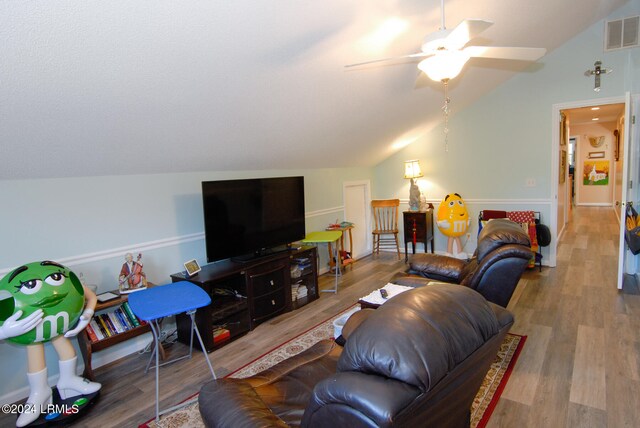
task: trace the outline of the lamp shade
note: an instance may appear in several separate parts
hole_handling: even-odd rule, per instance
[[[423,176],[419,163],[419,160],[410,160],[405,162],[405,169],[404,178],[409,179],[418,178]]]
[[[462,51],[455,50],[453,51],[444,51],[436,53],[436,54],[425,59],[418,64],[418,68],[426,74],[431,79],[438,82],[455,78],[460,72],[470,57]]]

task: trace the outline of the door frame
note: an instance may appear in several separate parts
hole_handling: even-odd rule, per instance
[[[551,199],[550,220],[551,242],[549,248],[549,264],[556,267],[558,241],[564,230],[564,226],[558,234],[558,214],[559,154],[560,146],[559,142],[560,122],[561,118],[560,113],[563,110],[586,107],[595,105],[616,104],[625,104],[627,99],[624,95],[614,97],[590,99],[556,104],[552,105],[551,154]],[[565,199],[567,186],[565,184]]]
[[[354,181],[347,181],[343,182],[343,196],[344,218],[347,219],[347,205],[346,194],[347,196],[346,188],[351,187],[364,186],[365,205],[364,207],[365,219],[365,228],[364,226],[366,240],[365,243],[365,252],[362,256],[371,255],[373,247],[371,230],[372,232],[371,208],[370,210],[371,202],[371,180],[356,180]]]

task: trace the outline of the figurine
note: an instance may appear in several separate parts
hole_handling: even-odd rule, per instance
[[[471,221],[464,201],[458,193],[448,194],[440,204],[438,210],[436,223],[441,232],[448,237],[448,241],[447,252],[451,254],[456,255],[462,252],[462,245],[459,237],[464,235],[468,230]],[[457,247],[455,253],[453,247],[454,241]]]
[[[24,410],[17,419],[16,426],[23,427],[37,420],[53,403],[53,393],[49,386],[44,351],[44,343],[51,341],[59,357],[59,377],[57,388],[60,398],[64,400],[70,397],[85,396],[96,393],[100,390],[101,384],[84,379],[76,374],[77,355],[69,338],[74,337],[88,325],[93,315],[97,299],[95,293],[81,284],[77,276],[67,268],[57,263],[48,261],[30,263],[15,269],[0,280],[0,339],[17,344],[26,346],[28,363],[27,374],[30,391]]]
[[[122,266],[119,276],[119,289],[121,294],[128,293],[145,289],[147,285],[146,275],[143,271],[143,264],[141,261],[141,253],[138,254],[136,261],[133,260],[133,256],[130,252],[125,255],[125,262]]]
[[[412,177],[410,183],[410,197],[409,201],[410,211],[418,211],[420,208],[420,199],[421,193],[416,181]]]

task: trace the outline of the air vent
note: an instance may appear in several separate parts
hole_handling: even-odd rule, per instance
[[[606,22],[605,31],[605,51],[608,51],[639,46],[640,15],[628,18]]]

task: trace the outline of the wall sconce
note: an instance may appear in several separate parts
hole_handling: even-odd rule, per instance
[[[417,178],[423,177],[419,163],[419,160],[410,160],[405,162],[405,168],[404,179],[411,179],[409,201],[409,206],[411,211],[419,211],[420,201],[420,190],[415,181],[416,177]]]

